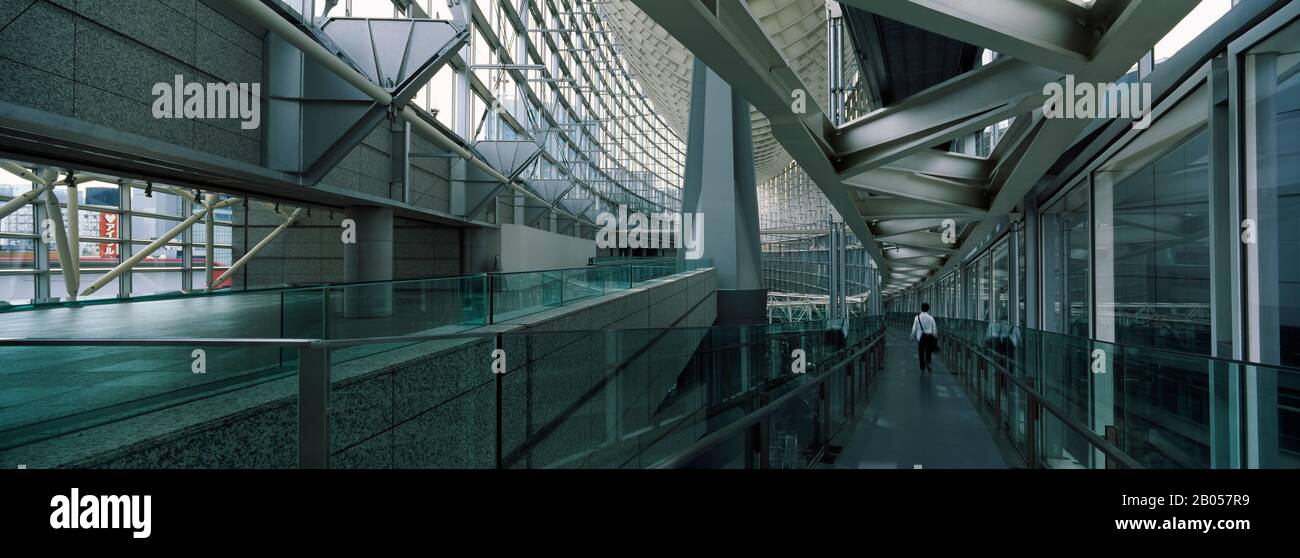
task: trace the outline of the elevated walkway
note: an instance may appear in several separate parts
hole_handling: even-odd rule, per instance
[[[0,339],[5,366],[0,376],[0,466],[73,467],[652,468],[1162,468],[1227,466],[1235,430],[1220,426],[1242,411],[1217,387],[1242,372],[1264,376],[1281,391],[1293,389],[1298,371],[1124,346],[968,320],[940,319],[941,351],[931,374],[919,374],[908,316],[729,327],[714,326],[713,270],[703,269],[676,273],[463,331],[343,338]],[[1275,452],[1282,463],[1292,458],[1289,430],[1280,429]],[[208,352],[207,373],[190,373],[196,346]],[[306,306],[347,308],[329,295]],[[1098,349],[1107,357],[1099,372],[1094,363]],[[1279,398],[1267,412],[1285,413]]]
[[[888,330],[888,349],[885,355],[885,366],[870,401],[858,415],[850,430],[838,441],[844,447],[834,464],[835,468],[866,469],[962,468],[1004,468],[1008,466],[975,407],[968,399],[959,380],[951,374],[941,358],[936,355],[931,373],[920,373],[916,344],[904,327],[895,325]]]

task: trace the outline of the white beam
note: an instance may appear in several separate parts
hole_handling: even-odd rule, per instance
[[[155,251],[169,242],[217,208],[229,206],[241,201],[234,198],[216,202],[216,194],[209,193],[204,203],[204,209],[191,215],[135,254],[112,269],[89,286],[80,295],[87,296],[94,293],[108,283],[124,273],[128,272],[137,264]]]
[[[77,264],[69,261],[73,258],[79,258],[79,249],[74,252],[71,248],[61,209],[53,188],[45,190],[44,199],[47,217],[53,224],[52,228],[55,235],[55,245],[65,283],[66,291],[69,297],[75,300],[79,286],[79,276],[77,272]],[[54,178],[53,171],[47,170],[46,175],[47,182],[52,182]]]
[[[302,208],[297,208],[291,213],[283,223],[273,230],[253,247],[243,256],[215,280],[211,282],[208,288],[209,292],[213,290],[215,286],[220,284],[239,270],[250,261],[262,250],[298,219],[303,210]]]

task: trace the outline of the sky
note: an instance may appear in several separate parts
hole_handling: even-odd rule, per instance
[[[1170,57],[1216,21],[1232,7],[1232,0],[1202,0],[1174,29],[1155,45],[1154,52],[1155,61],[1159,61]]]

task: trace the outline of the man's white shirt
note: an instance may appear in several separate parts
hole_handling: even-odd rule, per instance
[[[922,333],[933,335],[937,335],[937,324],[932,316],[926,312],[922,312],[915,318],[911,336],[919,342],[922,337]]]

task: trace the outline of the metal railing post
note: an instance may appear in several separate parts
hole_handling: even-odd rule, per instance
[[[819,394],[821,414],[821,431],[818,436],[819,446],[829,447],[831,441],[830,412],[829,390],[825,380],[819,386]]]
[[[1001,375],[995,373],[993,379],[995,414],[995,429],[1000,432],[1003,428],[1002,404],[1003,398],[1003,380]]]
[[[494,316],[495,299],[493,287],[492,275],[485,273],[483,275],[486,300],[486,310],[485,323],[490,325],[495,323]]]
[[[1105,425],[1105,439],[1117,447],[1119,446],[1118,433],[1118,428],[1114,425]],[[1120,469],[1120,464],[1108,455],[1105,455],[1105,469]]]
[[[329,321],[331,306],[331,290],[329,285],[322,287],[321,300],[321,339],[329,339]],[[346,295],[346,286],[344,288]]]
[[[1029,469],[1033,469],[1037,468],[1037,418],[1039,413],[1038,400],[1030,398],[1027,407],[1026,430],[1026,464]]]
[[[299,349],[298,431],[298,459],[300,468],[330,468],[330,355],[327,347],[313,345]]]
[[[752,468],[771,469],[770,453],[769,421],[765,418],[756,423],[751,431],[751,451],[747,460],[747,468]],[[760,392],[757,396],[755,410],[765,407],[769,402],[768,393]],[[757,455],[757,462],[753,458],[755,451]]]

